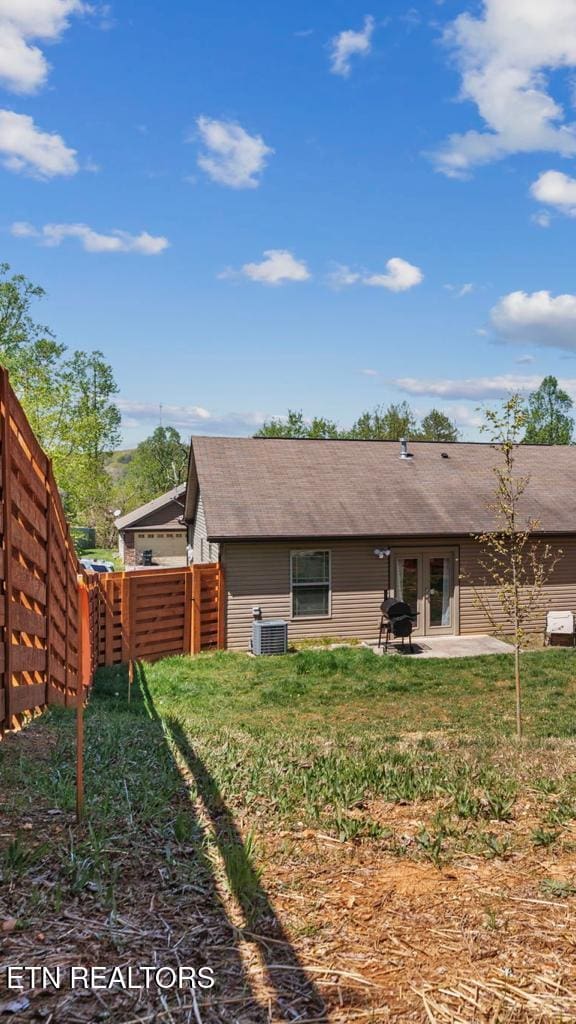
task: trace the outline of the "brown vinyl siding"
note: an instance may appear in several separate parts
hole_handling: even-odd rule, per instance
[[[244,650],[249,647],[253,605],[261,606],[264,618],[283,618],[288,620],[290,640],[325,636],[354,637],[364,640],[373,640],[378,636],[379,606],[387,583],[388,561],[374,556],[374,548],[384,546],[387,539],[315,540],[311,541],[228,541],[221,547],[227,590],[227,647]],[[465,634],[492,632],[491,624],[474,602],[474,585],[482,587],[483,593],[491,594],[493,606],[501,620],[494,588],[484,587],[479,562],[480,549],[472,537],[450,537],[442,538],[398,538],[390,542],[392,549],[428,550],[435,547],[450,547],[459,549],[459,632]],[[331,615],[327,617],[291,619],[290,551],[305,549],[331,551]],[[545,592],[543,605],[537,610],[531,625],[534,631],[543,631],[547,609],[576,611],[576,537],[548,539],[554,549],[564,551]]]
[[[497,595],[497,587],[485,586],[483,580],[484,574],[479,562],[481,551],[478,544],[470,537],[460,540],[460,633],[494,632],[489,620],[475,600],[474,588],[481,590],[484,600],[488,600],[496,621],[502,625],[503,618]],[[542,543],[548,542],[555,552],[563,552],[545,589],[540,607],[536,608],[530,626],[530,631],[543,633],[547,610],[569,610],[576,613],[576,537],[556,538],[542,538]]]
[[[374,557],[373,551],[377,544],[370,540],[316,540],[312,543],[298,542],[229,542],[224,545],[222,555],[228,595],[227,616],[227,647],[247,650],[250,640],[253,606],[260,605],[265,618],[288,619],[290,639],[300,639],[325,635],[373,639],[378,635],[379,607],[387,581],[387,562]],[[327,617],[291,619],[290,556],[292,550],[331,550],[331,615]]]

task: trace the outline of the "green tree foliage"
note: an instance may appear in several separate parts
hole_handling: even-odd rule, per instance
[[[60,428],[58,442],[54,454],[54,467],[57,479],[64,494],[73,519],[86,525],[94,525],[101,533],[111,513],[110,505],[113,499],[113,485],[106,466],[111,451],[118,446],[120,439],[120,414],[113,400],[118,390],[111,368],[99,351],[88,353],[77,351],[64,363],[64,387],[67,392],[67,414]]]
[[[391,404],[386,408],[382,406],[376,407],[372,412],[366,411],[355,421],[347,436],[354,439],[363,440],[398,440],[402,438],[415,438],[418,433],[418,426],[415,414],[406,401],[396,404]]]
[[[330,420],[320,417],[316,417],[310,422],[306,421],[302,412],[289,409],[286,418],[273,418],[265,422],[255,435],[256,437],[287,438],[337,438],[341,436],[337,424]]]
[[[432,409],[421,421],[418,433],[418,439],[423,440],[443,442],[457,442],[460,436],[459,432],[455,424],[442,412],[436,409]]]
[[[44,296],[44,291],[20,274],[10,276],[10,266],[0,263],[0,362],[8,369],[12,385],[42,446],[53,462],[56,479],[63,496],[69,519],[82,525],[98,525],[109,516],[108,506],[112,495],[112,483],[105,469],[106,460],[119,441],[120,414],[114,402],[117,389],[111,369],[100,352],[87,353],[82,351],[68,353],[65,346],[57,342],[48,328],[35,322],[31,314],[32,304]]]
[[[363,412],[349,429],[341,429],[334,421],[321,417],[314,417],[310,422],[305,419],[302,411],[289,410],[286,417],[272,419],[264,423],[255,436],[260,437],[295,438],[335,438],[365,440],[398,440],[402,438],[450,442],[459,440],[459,433],[454,423],[441,411],[433,409],[418,423],[417,417],[406,401],[396,404],[391,404],[387,407],[381,406]]]
[[[173,427],[158,426],[152,434],[137,446],[127,471],[125,480],[126,500],[135,506],[149,501],[186,480],[188,448],[183,442],[179,432]]]
[[[526,427],[522,443],[537,444],[572,444],[574,424],[571,412],[573,407],[573,402],[569,395],[558,386],[558,380],[553,376],[546,376],[536,391],[530,394],[527,401],[526,420]]]
[[[16,368],[20,354],[29,349],[36,341],[52,337],[52,332],[46,327],[33,322],[30,312],[31,304],[46,294],[40,286],[34,285],[22,274],[10,276],[10,264],[0,262],[0,350],[2,354],[2,361],[7,366],[9,362],[12,370]]]

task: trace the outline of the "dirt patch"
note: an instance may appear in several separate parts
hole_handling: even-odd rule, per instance
[[[358,846],[307,839],[295,846],[291,858],[273,856],[275,901],[286,924],[303,950],[303,962],[330,966],[337,992],[346,989],[346,971],[358,976],[353,984],[356,1006],[374,1013],[373,1020],[467,1022],[576,1020],[576,989],[574,899],[544,897],[540,888],[543,880],[573,878],[574,858],[520,857],[505,861],[468,858],[446,869],[380,855],[368,844]],[[332,1005],[332,1021],[356,1020],[352,1011]],[[332,1002],[335,992],[326,984],[326,993]]]

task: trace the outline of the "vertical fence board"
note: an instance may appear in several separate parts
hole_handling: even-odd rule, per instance
[[[193,571],[192,592],[192,653],[195,654],[199,653],[201,649],[201,591],[202,579],[200,571]]]
[[[9,402],[9,386],[7,373],[3,373],[1,378],[2,432],[2,498],[4,517],[3,545],[4,561],[4,629],[4,723],[7,729],[12,727],[12,581],[12,547],[11,538],[12,516],[10,448]]]

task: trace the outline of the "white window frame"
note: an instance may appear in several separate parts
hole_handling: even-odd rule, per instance
[[[290,551],[290,617],[291,621],[301,621],[326,620],[332,618],[332,553],[331,549],[315,547],[304,549],[295,549]],[[320,553],[328,555],[328,578],[326,582],[318,583],[308,583],[294,584],[293,575],[293,567],[294,557],[302,555]],[[305,587],[328,587],[328,610],[327,614],[319,615],[294,615],[294,588]]]

